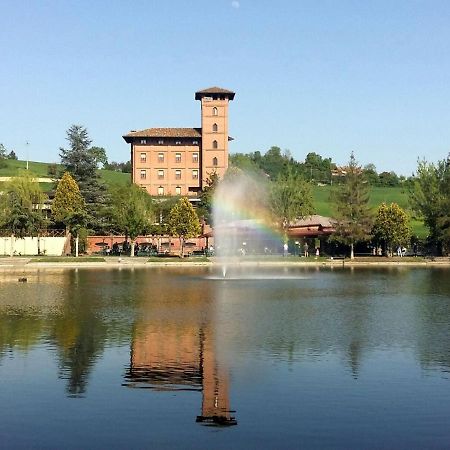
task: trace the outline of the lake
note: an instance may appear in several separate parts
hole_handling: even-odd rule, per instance
[[[401,267],[385,268],[290,267],[229,270],[229,279],[221,279],[214,268],[72,269],[50,269],[0,272],[0,448],[95,449],[190,448],[194,449],[285,448],[449,448],[450,442],[450,269]],[[17,280],[26,275],[26,284]]]

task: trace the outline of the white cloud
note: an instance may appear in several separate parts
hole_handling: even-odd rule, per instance
[[[240,6],[240,2],[236,0],[234,0],[231,2],[231,6],[236,9],[238,9]]]

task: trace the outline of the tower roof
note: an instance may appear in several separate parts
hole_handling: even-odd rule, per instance
[[[232,91],[223,88],[217,87],[211,87],[196,92],[195,95],[195,99],[198,100],[202,100],[200,99],[207,96],[211,96],[218,95],[227,96],[230,100],[234,100],[235,93]]]

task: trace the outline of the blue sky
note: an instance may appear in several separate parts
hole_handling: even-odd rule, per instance
[[[230,148],[231,152],[265,151],[273,144],[289,150],[296,159],[303,160],[308,152],[314,151],[340,164],[346,163],[352,150],[362,165],[373,162],[379,171],[390,170],[407,175],[414,171],[419,156],[433,162],[445,158],[450,150],[450,1],[376,0],[371,1],[331,0],[253,0],[75,1],[3,0],[0,4],[0,142],[24,159],[28,153],[31,160],[59,162],[59,147],[65,146],[65,131],[73,122],[86,126],[95,145],[106,147],[109,160],[124,161],[129,159],[129,147],[120,137],[129,130],[153,127],[200,127],[200,104],[193,99],[196,90],[216,85],[236,91],[236,96],[230,107],[230,133],[235,139]]]

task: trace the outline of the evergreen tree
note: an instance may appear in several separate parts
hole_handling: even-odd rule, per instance
[[[81,195],[79,188],[76,182],[68,172],[65,172],[63,176],[58,183],[52,207],[52,216],[55,222],[60,222],[64,224],[67,232],[70,231],[75,238],[75,256],[78,257],[79,241],[80,231],[87,226],[88,218],[85,205],[85,201]]]
[[[168,222],[168,229],[171,234],[178,237],[180,241],[180,257],[184,257],[184,247],[186,239],[198,236],[201,232],[201,226],[197,215],[194,209],[186,197],[182,197],[172,209],[169,215]]]
[[[65,172],[61,179],[58,182],[54,200],[52,204],[52,216],[55,222],[59,222],[64,224],[67,228],[68,222],[68,218],[75,213],[78,213],[85,210],[85,203],[77,183],[76,182],[69,172]]]
[[[336,231],[335,238],[339,241],[350,246],[350,257],[354,259],[354,245],[359,242],[369,240],[372,226],[372,216],[368,205],[369,201],[369,184],[365,181],[362,169],[358,165],[352,151],[344,182],[337,187],[332,193],[332,198],[336,212]]]
[[[379,206],[372,231],[373,236],[376,241],[383,244],[386,254],[392,255],[394,248],[400,246],[406,246],[409,244],[411,236],[411,230],[409,224],[409,219],[405,211],[395,203],[391,203],[389,206],[383,203]]]
[[[90,226],[95,229],[98,229],[105,225],[102,213],[107,200],[106,189],[104,185],[99,182],[99,176],[97,173],[97,165],[95,156],[90,150],[91,141],[85,127],[78,125],[72,125],[67,131],[67,140],[69,143],[69,149],[60,148],[61,163],[64,167],[64,171],[69,172],[79,186],[80,192],[85,201],[88,215],[88,221]]]

